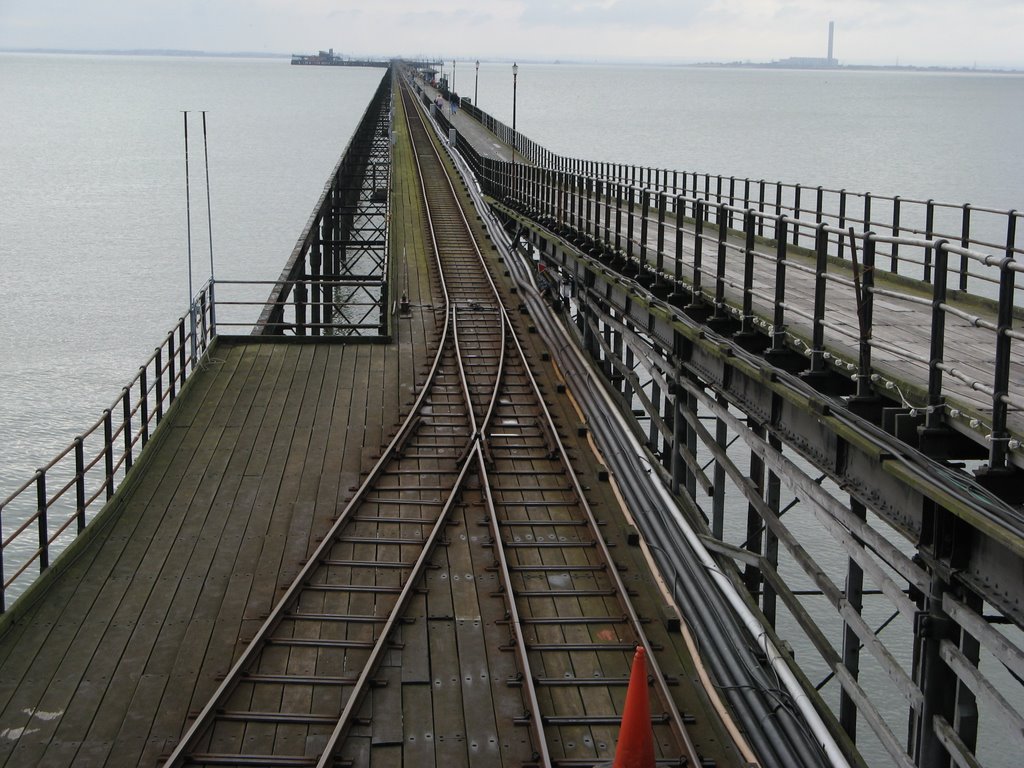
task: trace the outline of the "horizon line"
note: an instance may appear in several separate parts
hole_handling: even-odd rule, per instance
[[[636,66],[648,65],[667,66],[691,66],[741,68],[799,69],[828,71],[848,69],[926,70],[937,71],[1024,74],[1024,64],[928,64],[848,62],[834,58],[832,63],[810,64],[816,57],[791,57],[770,60],[736,59],[725,61],[708,61],[672,58],[602,58],[560,57],[556,58],[499,56],[485,58],[469,55],[441,58],[440,61],[480,61],[495,63],[518,61],[549,64],[614,64]],[[104,55],[121,56],[125,55],[230,58],[289,58],[295,55],[308,55],[271,51],[248,51],[244,50],[216,51],[196,49],[156,48],[76,48],[10,47],[0,46],[0,53]],[[403,55],[337,54],[352,60],[438,60],[436,56],[421,54],[414,56]]]

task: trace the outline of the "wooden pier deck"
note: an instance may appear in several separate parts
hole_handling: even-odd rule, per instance
[[[219,338],[210,349],[208,364],[191,378],[145,452],[98,520],[5,617],[0,640],[0,766],[157,766],[168,755],[329,527],[410,406],[439,332],[437,285],[424,257],[422,211],[403,144],[392,186],[394,253],[405,253],[412,318],[397,320],[394,342],[386,344],[343,343],[320,339]],[[348,763],[384,765],[520,765],[533,759],[528,728],[513,725],[520,708],[513,653],[499,651],[493,638],[506,636],[503,601],[496,593],[485,529],[476,521],[456,518],[410,613],[411,622],[379,673],[385,684],[363,705],[374,726],[356,727],[345,753]],[[551,403],[617,556],[663,654],[662,667],[677,682],[679,708],[696,716],[693,737],[701,751],[728,765],[736,756],[711,716],[681,636],[658,621],[665,602],[640,548],[626,546],[626,524],[611,485],[599,479],[602,465],[577,425],[578,416],[568,396],[551,394]],[[548,393],[559,390],[557,371],[547,362],[534,371]],[[524,342],[541,361],[542,343],[522,327]],[[603,675],[628,675],[628,669],[603,671]]]

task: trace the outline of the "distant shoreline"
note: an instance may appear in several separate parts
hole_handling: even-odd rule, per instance
[[[845,64],[819,65],[791,62],[785,59],[771,62],[738,61],[722,62],[677,62],[660,60],[640,61],[545,59],[534,59],[532,63],[561,64],[586,64],[637,66],[665,66],[699,68],[756,69],[794,71],[823,71],[917,72],[930,73],[1024,75],[1024,68],[933,65],[865,64]],[[289,59],[294,55],[289,53],[246,51],[219,52],[167,49],[88,49],[0,48],[0,53],[82,55],[233,58]],[[455,57],[460,61],[472,61],[473,57]],[[377,56],[368,58],[388,59],[392,56]]]
[[[988,74],[1024,74],[1024,69],[1012,68],[972,67],[963,66],[957,67],[947,66],[903,65],[893,64],[885,65],[851,64],[817,65],[794,64],[784,60],[766,63],[746,62],[706,62],[681,65],[702,68],[724,68],[823,71],[877,71]]]
[[[264,52],[216,52],[181,50],[139,49],[135,50],[125,49],[110,50],[92,49],[0,48],[0,53],[41,54],[78,55],[131,56],[201,57],[220,58],[255,58],[290,59],[291,54]]]

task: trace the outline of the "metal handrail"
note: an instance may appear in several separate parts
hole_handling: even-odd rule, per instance
[[[1016,239],[1017,211],[1006,212],[1006,246],[990,251],[966,234],[961,241],[940,237],[930,224],[930,237],[908,236],[906,228],[879,232],[836,226],[824,216],[812,224],[772,210],[763,211],[721,201],[721,195],[674,194],[637,185],[607,184],[586,174],[519,165],[479,157],[467,142],[457,144],[478,174],[483,191],[594,251],[620,260],[652,281],[681,281],[681,241],[685,238],[694,254],[690,269],[690,290],[711,307],[717,320],[738,319],[746,332],[762,326],[772,339],[773,348],[795,348],[808,358],[812,372],[832,370],[856,382],[858,393],[866,397],[876,385],[895,391],[903,386],[872,362],[871,349],[895,351],[870,333],[876,295],[926,305],[931,313],[931,332],[921,341],[929,350],[927,356],[902,354],[903,361],[927,361],[928,384],[915,390],[929,427],[950,426],[974,435],[989,448],[990,467],[1003,468],[1021,442],[1007,430],[1008,409],[1024,404],[1024,384],[1011,378],[1011,346],[1022,334],[1013,328],[1016,316],[1024,314],[1024,295],[1016,289],[1015,275],[1024,269]],[[945,329],[947,316],[961,317],[969,314],[972,326],[992,333],[993,360],[982,373],[969,375],[954,361],[946,360]],[[836,326],[825,319],[835,292],[856,293],[855,273],[864,284],[863,295],[856,300],[867,323],[853,337],[856,361],[840,360],[826,345],[826,331],[835,338]],[[803,261],[814,280],[814,303],[798,311],[786,302],[785,271]],[[984,396],[991,404],[991,413],[945,405],[951,391],[944,378]],[[752,311],[755,293],[775,292],[774,317],[768,324]],[[810,339],[795,337],[787,322],[787,315],[806,316],[810,323]],[[774,285],[766,275],[755,280],[755,262],[776,264]],[[745,263],[742,282],[725,274],[726,263]],[[799,230],[813,229],[813,241],[799,246]],[[849,350],[850,333],[840,333]],[[734,308],[737,293],[743,309]]]
[[[68,534],[74,525],[76,537],[84,531],[90,521],[89,512],[111,498],[145,448],[151,435],[201,361],[214,337],[212,286],[211,282],[201,289],[191,308],[165,336],[111,406],[81,434],[0,502],[0,612],[6,611],[11,594],[20,595],[29,584],[30,569],[38,565],[38,577],[50,567],[51,559],[69,543]],[[48,481],[56,475],[64,481],[55,491],[48,488]],[[3,527],[13,514],[19,522],[7,533]],[[86,444],[98,439],[101,444],[86,457]],[[193,310],[197,316],[195,324],[188,321]],[[51,519],[51,512],[60,512],[58,519]]]

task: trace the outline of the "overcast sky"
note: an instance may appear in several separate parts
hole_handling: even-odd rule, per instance
[[[1024,67],[1024,0],[449,0],[443,3],[421,0],[0,0],[0,49],[166,49],[223,52],[244,51],[274,53],[311,52],[321,48],[352,55],[428,55],[444,58],[550,60],[688,61],[768,61],[793,56],[825,56],[828,21],[836,21],[835,56],[843,63]]]

